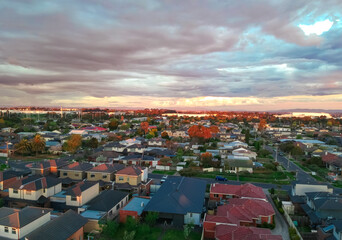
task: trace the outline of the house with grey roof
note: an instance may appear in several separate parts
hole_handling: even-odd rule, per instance
[[[89,220],[85,227],[85,232],[89,232],[93,230],[100,230],[101,228],[98,221],[105,220],[111,220],[119,215],[119,210],[124,206],[125,206],[129,199],[129,193],[120,191],[112,190],[105,190],[97,196],[78,209],[81,215]]]
[[[182,226],[191,222],[196,225],[200,225],[201,216],[205,201],[206,182],[202,180],[192,178],[180,177],[170,177],[164,182],[156,193],[146,206],[143,212],[159,212],[159,222],[170,224],[176,226]]]
[[[45,239],[54,240],[79,239],[83,239],[84,231],[84,227],[88,221],[87,219],[83,217],[71,210],[68,210],[67,212],[60,216],[50,221],[28,234],[25,238],[25,240],[38,240]]]
[[[20,210],[6,207],[2,207],[0,210],[0,239],[21,239],[50,220],[50,215],[51,209],[32,207],[26,207]]]

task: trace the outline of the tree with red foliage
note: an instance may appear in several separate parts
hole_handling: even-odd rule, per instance
[[[210,127],[211,134],[212,133],[214,133],[215,134],[219,132],[219,128],[216,126],[214,125]]]
[[[261,119],[259,124],[258,129],[259,131],[263,131],[266,127],[267,124],[266,119]]]
[[[211,137],[211,133],[210,129],[201,125],[193,125],[188,129],[188,133],[191,138],[198,138],[200,140],[205,140],[210,138]]]
[[[147,122],[141,122],[141,126],[140,124],[142,130],[143,130],[146,135],[148,133],[149,123]]]

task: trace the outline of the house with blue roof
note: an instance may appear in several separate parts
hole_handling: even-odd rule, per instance
[[[144,212],[159,212],[159,222],[181,227],[185,224],[192,223],[196,225],[200,225],[201,217],[205,201],[206,182],[205,181],[193,178],[179,177],[170,177],[164,182],[156,193],[146,206]]]

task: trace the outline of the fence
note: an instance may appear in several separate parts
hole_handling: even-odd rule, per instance
[[[284,211],[284,215],[286,220],[288,223],[290,227],[294,228],[296,232],[300,239],[300,240],[304,240],[303,239],[297,228],[294,224],[291,218],[286,211]]]

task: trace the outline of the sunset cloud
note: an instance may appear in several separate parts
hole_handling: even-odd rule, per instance
[[[29,105],[52,106],[155,107],[180,108],[207,108],[226,109],[231,107],[249,110],[286,108],[290,106],[303,107],[337,108],[341,102],[342,56],[342,27],[341,16],[342,2],[338,0],[316,1],[231,1],[121,1],[86,0],[33,1],[7,0],[0,2],[0,97],[0,106]],[[321,21],[331,24],[318,34],[306,34],[300,26],[311,26],[310,31],[315,32],[314,26],[320,26]],[[317,103],[308,105],[311,100]]]

